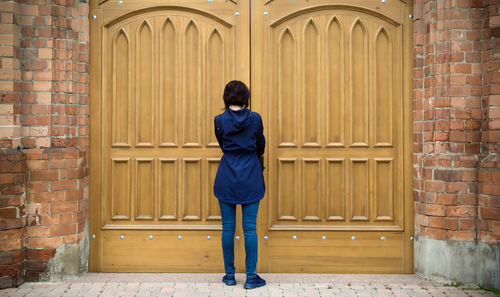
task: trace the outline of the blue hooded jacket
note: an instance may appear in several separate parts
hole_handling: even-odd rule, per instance
[[[214,195],[222,201],[231,204],[249,204],[260,200],[264,197],[265,187],[262,169],[259,159],[264,153],[265,145],[265,138],[263,134],[263,123],[260,115],[245,108],[236,111],[228,108],[225,112],[219,115],[214,118],[215,134],[222,150],[224,154],[220,161],[214,184]]]

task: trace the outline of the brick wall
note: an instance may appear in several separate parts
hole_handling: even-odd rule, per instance
[[[28,204],[26,212],[27,223],[26,246],[26,279],[32,281],[38,281],[42,274],[44,279],[51,277],[43,274],[48,270],[48,262],[56,253],[56,249],[64,245],[78,244],[88,234],[84,233],[86,221],[89,216],[87,152],[81,148],[46,148],[42,149],[28,149],[26,163],[28,180],[27,187],[27,196]]]
[[[19,13],[19,5],[13,1],[1,1],[0,6],[0,93],[0,147],[5,148],[16,148],[21,144],[20,115],[21,100],[20,95],[20,81],[21,77],[20,62],[20,37],[19,39],[20,29],[17,20]]]
[[[498,245],[500,241],[500,122],[500,2],[491,0],[489,1],[484,1],[483,20],[483,48],[482,57],[484,62],[483,67],[483,94],[482,107],[483,111],[482,136],[482,144],[481,151],[482,159],[480,163],[478,176],[479,186],[478,204],[479,208],[478,219],[478,239],[484,242]]]
[[[88,71],[89,49],[88,4],[73,0],[0,1],[0,149],[0,184],[1,188],[0,201],[0,287],[19,285],[23,278],[33,281],[44,279],[53,279],[54,275],[77,274],[87,270],[84,262],[75,271],[61,273],[51,266],[58,253],[64,253],[66,247],[79,244],[87,235],[84,231],[88,218]],[[85,253],[85,249],[80,249],[78,253]]]
[[[25,156],[22,152],[10,149],[0,148],[0,248],[0,288],[10,287],[18,285],[23,282],[24,274],[24,258],[25,212],[25,178],[24,174],[25,166]]]
[[[0,6],[0,289],[22,284],[24,276],[24,246],[25,224],[25,156],[23,152],[17,149],[21,142],[21,129],[20,110],[21,106],[20,85],[21,76],[20,59],[20,27],[17,21],[20,11],[19,3],[12,1],[1,1]]]
[[[498,107],[500,86],[500,54],[499,2],[494,0],[414,0],[414,111],[413,115],[414,149],[414,174],[415,230],[417,238],[437,240],[449,243],[450,251],[462,255],[458,250],[477,246],[479,242],[491,245],[498,253],[500,213],[500,173],[499,169],[500,115]],[[441,272],[445,278],[457,273],[421,264],[437,275]],[[418,257],[429,257],[421,250],[415,262],[424,261]],[[498,287],[498,263],[496,263],[496,283]],[[484,260],[479,254],[477,265]],[[460,268],[450,264],[447,269]],[[473,267],[462,267],[469,271]],[[424,271],[423,275],[432,276]]]
[[[414,48],[414,151],[415,173],[414,177],[415,201],[415,222],[417,231],[420,235],[440,240],[461,240],[472,241],[476,239],[475,221],[477,214],[477,164],[480,151],[482,114],[481,110],[482,80],[481,47],[482,6],[480,1],[428,1],[415,1]]]

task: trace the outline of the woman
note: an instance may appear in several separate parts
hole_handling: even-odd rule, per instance
[[[263,286],[267,283],[256,272],[258,249],[258,243],[256,231],[256,221],[259,204],[265,193],[265,187],[261,164],[258,159],[264,154],[265,143],[262,120],[259,114],[247,109],[250,93],[245,84],[239,81],[231,81],[226,85],[223,96],[226,111],[214,118],[215,134],[223,153],[218,169],[214,184],[214,195],[218,197],[222,220],[222,244],[224,264],[226,274],[222,280],[226,285],[235,285],[234,248],[235,218],[236,205],[241,203],[246,257],[246,282],[243,288],[250,289]]]

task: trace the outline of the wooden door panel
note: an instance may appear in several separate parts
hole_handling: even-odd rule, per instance
[[[277,214],[275,217],[280,221],[296,221],[298,216],[298,211],[297,178],[298,165],[297,159],[286,159],[282,158],[277,161],[279,162],[278,169],[278,195],[277,206],[275,207]]]
[[[328,23],[327,28],[325,47],[326,45],[325,54],[326,66],[325,79],[326,83],[325,90],[325,98],[326,146],[344,146],[344,110],[345,106],[344,85],[345,80],[344,71],[344,54],[345,50],[344,45],[344,33],[338,17],[334,16]]]
[[[222,256],[220,250],[221,232],[212,230],[197,231],[147,230],[129,230],[125,232],[121,230],[108,230],[103,235],[103,270],[107,272],[198,272],[221,272]]]
[[[327,221],[344,221],[346,217],[345,213],[346,203],[345,194],[346,196],[345,180],[346,176],[345,167],[345,159],[337,159],[327,158],[326,163],[326,183],[327,183],[325,196],[326,204],[326,213],[325,217]]]
[[[375,94],[374,104],[375,108],[374,113],[375,114],[374,121],[374,132],[375,146],[392,146],[393,142],[393,129],[394,131],[392,110],[393,108],[393,95],[392,88],[394,71],[393,70],[393,47],[390,36],[384,27],[380,27],[379,31],[376,33],[375,42],[375,59],[374,63],[375,73],[375,81],[374,86],[375,90]]]
[[[207,175],[208,177],[206,186],[208,194],[207,204],[208,204],[206,208],[208,212],[205,216],[207,220],[221,220],[221,216],[220,211],[218,200],[215,196],[213,192],[213,187],[220,160],[220,158],[207,158]]]
[[[136,191],[135,196],[137,200],[135,211],[135,220],[151,220],[155,217],[154,213],[156,210],[154,201],[154,175],[153,158],[135,158],[135,175],[136,179],[134,184],[136,185]]]
[[[130,181],[131,171],[130,158],[112,158],[112,168],[110,176],[111,193],[110,197],[107,201],[108,207],[111,211],[111,220],[129,220],[131,217],[131,185]]]
[[[154,123],[154,109],[155,98],[153,95],[155,79],[153,81],[153,64],[154,52],[153,34],[151,25],[147,19],[140,23],[136,36],[136,46],[137,54],[135,79],[137,83],[135,110],[131,112],[136,115],[135,121],[136,141],[136,146],[145,146],[152,147],[154,142],[154,138],[153,134],[155,130]]]
[[[279,51],[278,58],[278,68],[279,74],[278,78],[280,86],[288,86],[286,87],[280,87],[275,89],[278,108],[278,131],[281,146],[297,146],[297,118],[298,104],[297,91],[295,88],[297,85],[297,76],[296,72],[298,59],[296,51],[297,51],[296,39],[292,34],[290,30],[285,30],[279,38],[279,45],[277,51]]]
[[[183,162],[182,186],[181,213],[182,220],[201,220],[202,206],[202,180],[201,159],[184,159]]]
[[[349,125],[349,137],[351,146],[368,146],[368,140],[368,64],[368,34],[366,26],[359,18],[354,21],[354,24],[350,26],[349,21],[346,25],[350,28],[348,32],[349,46],[349,58],[348,62],[349,80],[350,83],[348,87],[349,91],[349,112],[350,116]]]
[[[375,165],[374,175],[375,183],[374,212],[375,212],[373,216],[376,221],[394,221],[394,183],[393,162],[392,158],[383,159],[378,157],[374,161]]]
[[[183,83],[182,87],[184,95],[183,100],[183,108],[181,113],[183,118],[183,146],[191,145],[196,146],[201,146],[201,132],[198,128],[200,122],[201,112],[201,98],[199,92],[201,89],[199,77],[201,73],[199,64],[201,53],[200,43],[199,41],[200,35],[198,27],[193,21],[190,20],[184,32],[183,57]]]
[[[158,220],[178,220],[178,188],[177,186],[179,181],[178,176],[178,160],[174,158],[159,158],[159,200],[159,209]]]
[[[301,166],[302,172],[300,182],[301,182],[303,202],[299,205],[303,213],[299,216],[305,221],[319,221],[323,217],[322,212],[322,198],[323,194],[321,191],[321,162],[320,164],[321,159],[308,158],[308,159],[303,158]]]
[[[221,218],[217,200],[213,194],[213,184],[219,161],[222,154],[213,132],[213,117],[223,111],[222,93],[225,83],[231,79],[249,80],[249,7],[234,1],[223,3],[185,3],[150,0],[146,1],[130,0],[120,5],[105,0],[97,4],[92,12],[100,16],[93,25],[94,30],[98,30],[101,52],[93,48],[94,61],[103,79],[93,85],[101,91],[100,96],[95,93],[94,103],[100,105],[96,116],[102,125],[93,131],[93,140],[98,139],[100,158],[92,164],[103,177],[93,189],[92,201],[100,206],[92,219],[98,226],[96,240],[102,241],[97,250],[98,261],[93,264],[100,271],[223,271],[223,266],[220,242]],[[243,253],[238,253],[237,264],[242,262]],[[206,244],[200,247],[201,238]],[[186,257],[184,263],[179,257]]]
[[[227,83],[224,78],[226,78],[226,55],[224,45],[224,41],[220,32],[215,28],[210,34],[208,42],[208,56],[207,65],[208,69],[207,71],[209,80],[207,82],[208,89],[207,94],[209,95],[208,118],[206,135],[208,135],[207,144],[209,146],[213,146],[218,147],[218,143],[212,128],[212,121],[214,117],[222,112],[221,100],[225,84]]]
[[[348,203],[350,206],[350,213],[349,215],[350,221],[369,221],[369,204],[368,197],[370,188],[369,179],[369,159],[359,158],[355,159],[351,158],[349,165],[349,175],[351,179],[349,185],[350,191],[350,198]]]
[[[130,90],[130,85],[131,81],[130,76],[130,42],[126,32],[122,28],[116,33],[116,37],[112,39],[112,63],[111,67],[116,70],[112,74],[111,96],[112,100],[111,104],[115,108],[112,108],[112,145],[116,147],[121,146],[130,146],[130,111],[131,107]]]
[[[270,239],[265,243],[269,251],[269,267],[271,273],[395,273],[401,273],[402,261],[401,253],[403,237],[401,233],[386,233],[374,232],[370,234],[366,232],[326,231],[317,232],[307,231],[294,231],[295,239],[284,232],[275,232],[270,235]],[[384,242],[380,239],[384,235]]]
[[[358,12],[341,9],[326,9],[297,15],[269,27],[271,37],[271,82],[269,86],[272,97],[269,101],[271,121],[276,121],[275,129],[270,129],[270,145],[271,157],[270,176],[277,174],[279,182],[277,188],[272,181],[269,187],[271,208],[274,214],[270,219],[270,228],[280,221],[295,222],[300,225],[307,221],[315,221],[319,224],[333,226],[337,225],[376,224],[402,228],[402,208],[395,209],[395,199],[381,195],[393,195],[393,190],[399,190],[397,176],[392,174],[373,181],[373,176],[383,163],[376,161],[377,167],[373,167],[376,159],[391,158],[391,167],[401,168],[401,145],[393,146],[391,138],[402,119],[392,112],[393,107],[402,108],[401,97],[393,86],[401,83],[395,64],[400,65],[400,61],[391,61],[388,67],[376,52],[394,48],[395,42],[389,42],[390,38],[401,40],[399,24]],[[324,196],[332,191],[330,184],[332,176],[327,176],[322,164],[328,163],[330,169],[332,159],[347,159],[347,176],[337,176],[343,184],[335,187],[343,193]],[[348,211],[346,220],[329,220],[325,212],[319,212],[319,205],[336,205],[338,212],[343,207]],[[378,212],[391,213],[395,220],[378,220],[372,210],[376,205]],[[375,63],[385,72],[381,79],[376,75],[382,71],[372,72]],[[316,161],[316,174],[311,171],[311,159]],[[293,171],[289,161],[296,158],[298,162]],[[402,135],[399,129],[397,136],[400,144]],[[402,200],[401,191],[396,196]],[[323,40],[327,36],[334,40]],[[378,185],[380,192],[374,192]],[[378,63],[372,60],[377,56]],[[333,217],[344,217],[338,214]]]
[[[230,24],[217,22],[210,18],[183,11],[155,11],[131,16],[106,28],[104,36],[107,46],[105,59],[109,57],[108,68],[104,69],[111,89],[108,93],[109,104],[105,104],[104,109],[113,116],[104,135],[112,135],[113,140],[111,146],[105,148],[110,161],[117,158],[130,158],[129,180],[131,191],[126,197],[133,216],[121,216],[117,224],[150,224],[159,219],[178,224],[183,221],[196,221],[203,225],[207,215],[216,220],[218,216],[212,190],[204,184],[214,179],[214,161],[210,160],[211,176],[205,168],[207,160],[221,155],[213,133],[213,116],[224,109],[221,96],[224,84],[232,70],[234,30]],[[109,185],[125,182],[123,166],[117,166],[120,175],[109,179]],[[124,199],[121,192],[116,192],[120,199]],[[132,74],[125,75],[119,71]]]
[[[371,1],[353,1],[335,4],[323,0],[301,3],[278,0],[270,0],[263,3],[252,4],[255,24],[252,37],[256,43],[252,50],[252,68],[267,74],[262,77],[252,75],[252,92],[262,98],[253,106],[267,118],[268,143],[267,200],[264,220],[260,225],[268,239],[261,253],[268,261],[265,265],[273,272],[402,272],[404,262],[408,260],[402,251],[406,234],[411,234],[403,214],[408,204],[401,175],[405,164],[404,150],[403,117],[404,110],[403,79],[408,73],[403,67],[403,31],[405,2],[398,1],[388,2],[382,7]]]
[[[162,84],[159,89],[159,123],[164,123],[159,125],[159,143],[160,147],[171,146],[173,147],[178,146],[179,135],[178,116],[178,98],[180,91],[177,87],[179,84],[179,79],[180,72],[177,59],[179,50],[177,28],[175,27],[171,18],[167,18],[161,28],[159,39],[160,39],[160,48],[159,55],[160,75],[161,79],[158,81]]]
[[[318,146],[320,142],[319,128],[322,120],[321,105],[321,93],[320,84],[321,72],[320,61],[321,55],[320,32],[317,25],[313,19],[309,19],[303,29],[303,40],[302,44],[303,48],[303,76],[300,81],[307,80],[307,84],[303,84],[303,89],[301,101],[301,105],[302,117],[300,121],[302,124],[301,130],[302,137],[301,146]],[[290,86],[282,85],[285,88]]]

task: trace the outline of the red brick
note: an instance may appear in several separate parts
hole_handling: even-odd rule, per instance
[[[75,224],[60,225],[62,224],[51,227],[50,232],[50,236],[60,236],[64,235],[75,234],[77,230],[77,225]]]
[[[24,229],[8,229],[10,230],[6,230],[0,231],[0,241],[3,241],[16,239],[20,238],[24,236]]]
[[[39,249],[41,250],[37,250],[38,258],[40,260],[47,260],[51,259],[55,255],[56,251],[55,249]]]
[[[425,228],[425,237],[433,239],[442,240],[446,240],[447,231],[442,229],[430,228]]]
[[[63,191],[57,191],[53,192],[49,192],[35,193],[30,194],[31,202],[38,203],[44,203],[58,201],[64,201],[65,199],[65,192]]]
[[[18,212],[18,208],[14,207],[11,207],[7,208],[0,208],[0,219],[7,218],[16,218],[18,217],[17,212]]]
[[[66,224],[74,223],[73,217],[74,216],[70,213],[66,214],[61,214],[59,217],[59,222],[61,225]]]
[[[64,241],[63,237],[51,237],[49,238],[32,238],[28,239],[28,247],[31,248],[35,248],[40,249],[38,248],[47,249],[54,249],[61,245]]]
[[[426,181],[425,184],[425,189],[426,191],[435,192],[443,192],[444,190],[444,182],[440,181],[434,181],[430,180],[432,181]]]
[[[460,73],[470,74],[471,72],[471,64],[455,64],[455,72]]]
[[[445,208],[443,205],[435,204],[427,204],[425,207],[425,214],[429,215],[438,216],[444,216],[445,214]]]
[[[66,194],[66,200],[79,200],[83,198],[83,190],[77,190],[75,191],[67,191]]]
[[[467,184],[463,182],[451,182],[446,184],[446,192],[449,193],[467,193]]]
[[[50,161],[50,167],[53,168],[75,168],[77,163],[78,162],[74,159],[54,159]]]
[[[498,244],[500,241],[500,234],[493,233],[489,232],[479,232],[479,239],[483,242],[494,245],[498,245]]]
[[[58,170],[45,170],[43,171],[31,171],[30,174],[30,180],[33,181],[55,181],[59,179],[59,174]]]
[[[16,218],[14,219],[4,219],[0,220],[0,230],[16,229],[24,227],[23,226],[23,222],[22,218]]]
[[[7,184],[11,184],[15,183],[15,174],[11,173],[7,173],[5,174],[0,174],[0,184],[6,185]]]
[[[484,171],[482,170],[478,172],[478,181],[483,182],[487,182],[491,181],[491,173],[488,171]]]
[[[500,208],[488,207],[480,207],[480,214],[481,218],[486,219],[490,219],[499,220],[500,222]]]
[[[496,184],[482,183],[481,186],[481,192],[485,194],[496,195],[498,195],[500,192],[500,184]]]
[[[23,248],[21,239],[14,239],[16,240],[2,241],[2,244],[0,244],[0,252],[13,251],[18,250]]]
[[[472,230],[466,230],[454,231],[450,230],[449,232],[448,230],[448,238],[449,240],[464,241],[472,241],[476,240],[476,232]]]
[[[56,202],[52,203],[50,208],[51,210],[51,214],[62,213],[72,212],[76,212],[78,206],[76,201],[65,201],[63,202]]]
[[[500,233],[500,220],[498,221],[492,221],[491,224],[491,232],[496,233]]]
[[[27,228],[27,236],[32,238],[35,237],[46,237],[50,236],[50,227],[46,226],[29,226],[31,227]]]
[[[0,256],[0,265],[8,265],[22,263],[24,260],[24,252],[22,249],[21,251],[7,252],[2,253]]]
[[[477,202],[477,198],[476,194],[472,193],[474,194],[460,194],[459,201],[460,199],[460,204],[465,205],[475,205]]]
[[[57,225],[59,222],[59,215],[55,214],[56,215],[44,215],[40,217],[40,224],[43,225]]]
[[[448,206],[446,209],[446,216],[449,217],[474,217],[477,215],[476,208],[475,206]]]
[[[460,224],[460,229],[463,230],[471,230],[475,229],[476,223],[475,225],[476,219],[474,218],[463,218],[459,220]]]
[[[454,218],[442,217],[430,217],[429,220],[429,226],[431,227],[443,229],[451,229],[456,230],[458,227],[458,219]]]
[[[448,194],[440,193],[438,194],[437,195],[437,203],[445,205],[456,205],[458,202],[458,195],[456,194]]]
[[[66,180],[62,181],[52,181],[50,185],[52,191],[63,190],[73,190],[78,188],[78,180]]]
[[[13,265],[4,265],[0,266],[0,275],[4,276],[7,275],[15,275],[18,273],[19,269],[19,265],[15,265],[15,264]],[[1,250],[1,246],[0,248]]]

